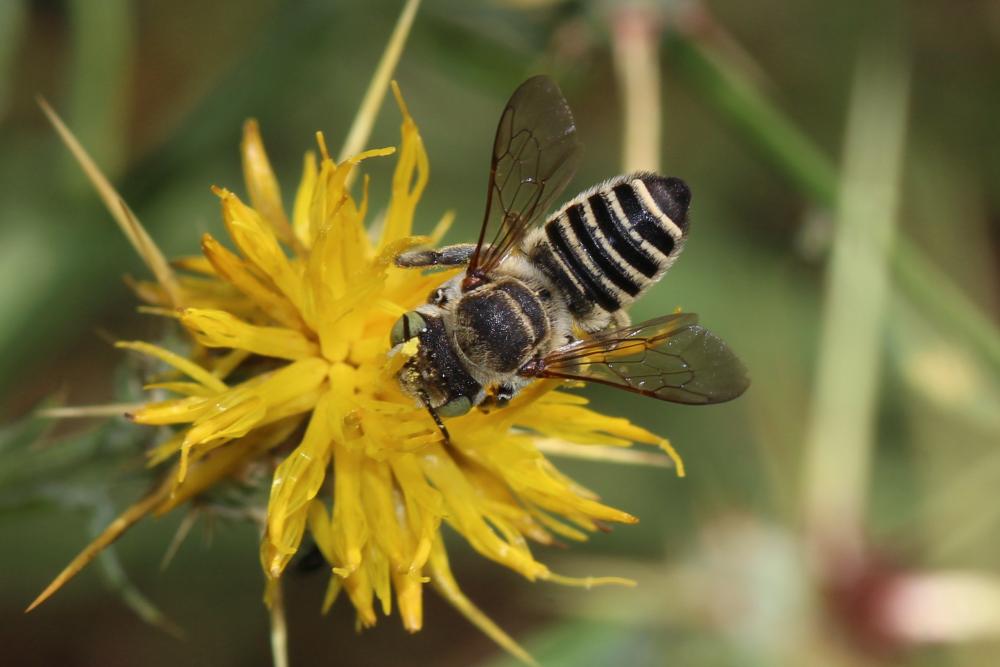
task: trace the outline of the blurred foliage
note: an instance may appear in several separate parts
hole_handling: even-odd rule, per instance
[[[841,156],[855,70],[863,44],[892,37],[902,43],[911,81],[895,243],[888,257],[889,293],[875,341],[886,361],[870,371],[878,385],[862,531],[867,547],[901,572],[927,567],[995,571],[1000,558],[1000,449],[1000,336],[997,332],[1000,228],[1000,10],[995,2],[729,2],[516,1],[484,3],[438,0],[423,5],[396,76],[430,151],[432,174],[417,227],[428,231],[446,209],[458,213],[449,241],[473,239],[481,217],[489,145],[498,113],[509,92],[529,74],[544,71],[559,80],[574,110],[587,153],[573,186],[583,188],[620,171],[621,110],[610,45],[616,12],[640,4],[662,30],[662,164],[691,183],[694,231],[682,260],[632,314],[638,320],[684,306],[730,342],[751,369],[754,387],[733,404],[703,409],[658,404],[600,389],[586,390],[596,403],[668,436],[686,458],[689,477],[680,481],[661,470],[560,461],[562,468],[643,522],[543,558],[566,574],[615,574],[639,579],[639,589],[584,591],[523,582],[454,545],[455,570],[468,595],[547,665],[989,664],[996,639],[944,648],[872,647],[844,617],[804,552],[803,463],[827,288],[825,259],[835,230]],[[33,98],[40,93],[59,110],[169,256],[196,253],[201,232],[221,227],[212,184],[239,189],[238,141],[242,120],[256,116],[288,198],[316,129],[339,147],[402,3],[257,0],[0,2],[0,389],[4,419],[21,419],[0,434],[0,509],[5,531],[1,625],[8,664],[267,664],[267,631],[253,529],[217,525],[211,550],[198,546],[197,530],[164,573],[156,571],[180,519],[175,516],[135,530],[113,552],[147,596],[143,599],[110,560],[103,572],[147,616],[151,599],[188,637],[184,643],[140,622],[88,573],[28,618],[20,610],[111,512],[141,494],[141,446],[155,435],[119,422],[79,427],[70,444],[55,444],[51,426],[24,417],[53,394],[69,405],[129,400],[136,376],[104,338],[156,335],[163,323],[139,315],[120,276],[144,271],[40,113]],[[324,578],[302,574],[287,584],[292,664],[313,664],[317,656],[335,655],[345,664],[498,664],[494,647],[441,602],[429,598],[426,630],[410,638],[393,617],[357,638],[347,604],[319,617]],[[392,144],[398,119],[385,113],[370,144]],[[375,202],[388,182],[388,164],[372,163]]]

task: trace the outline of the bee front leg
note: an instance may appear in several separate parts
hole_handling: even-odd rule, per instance
[[[502,384],[497,387],[496,394],[496,402],[499,407],[505,407],[515,395],[516,391],[512,385],[506,384]]]
[[[405,252],[396,257],[395,261],[396,265],[402,268],[419,268],[435,266],[460,266],[468,264],[476,248],[475,244],[456,244],[439,249],[424,249]]]
[[[514,385],[508,384],[502,384],[497,386],[494,390],[487,394],[484,399],[478,406],[481,412],[487,413],[496,408],[502,408],[508,405],[511,399],[516,395],[517,391]]]

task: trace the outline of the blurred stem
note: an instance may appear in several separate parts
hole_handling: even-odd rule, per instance
[[[279,579],[270,579],[267,585],[268,589],[267,593],[270,618],[270,637],[273,665],[275,667],[289,667],[287,640],[287,630],[282,585]]]
[[[617,10],[612,20],[612,35],[615,70],[624,103],[622,169],[627,172],[639,170],[659,171],[661,127],[660,86],[661,81],[658,48],[660,29],[658,16],[642,5],[626,4]]]
[[[982,544],[994,534],[1000,517],[1000,504],[989,502],[979,504],[973,512],[969,511],[969,498],[990,498],[1000,475],[1000,450],[995,449],[987,455],[978,459],[975,464],[946,477],[942,485],[930,491],[925,502],[923,513],[930,522],[948,526],[948,530],[940,532],[940,538],[929,541],[926,548],[928,562],[944,562],[974,551],[977,544]]]
[[[898,211],[905,136],[909,76],[901,46],[890,42],[880,48],[863,50],[857,66],[848,115],[843,168],[821,329],[817,375],[806,439],[804,482],[806,524],[821,538],[848,539],[847,547],[863,524],[874,439],[874,419],[882,354],[882,332],[889,291],[888,262]]]
[[[135,586],[128,577],[112,544],[100,553],[97,559],[100,566],[100,570],[109,588],[119,594],[125,604],[145,622],[164,631],[178,639],[183,639],[184,632],[174,623],[142,593]],[[95,506],[89,529],[91,539],[96,539],[115,518],[116,514],[113,503],[106,493],[102,491],[95,501]]]
[[[1000,335],[995,324],[974,305],[946,274],[926,259],[920,249],[906,237],[901,237],[891,258],[895,276],[901,285],[905,286],[916,301],[929,307],[935,314],[938,321],[957,326],[967,342],[979,350],[994,367],[1000,370]]]
[[[21,46],[27,12],[25,0],[8,0],[0,4],[0,122],[6,115],[10,106],[10,93],[15,73],[16,56]]]
[[[665,45],[670,62],[693,86],[735,126],[739,132],[800,190],[826,208],[832,208],[836,201],[837,172],[834,166],[817,146],[784,115],[759,89],[753,79],[709,42],[700,41],[699,36],[672,31],[667,33]]]
[[[132,4],[126,0],[105,0],[101,2],[90,2],[86,0],[72,0],[69,5],[72,19],[73,39],[70,116],[71,122],[81,142],[90,147],[95,158],[112,180],[119,174],[124,160],[126,116],[125,107],[130,86],[132,46]],[[74,169],[71,179],[79,179],[78,172]]]
[[[837,202],[837,177],[835,167],[818,146],[769,100],[739,65],[697,34],[673,30],[667,33],[664,46],[674,68],[683,77],[776,168],[799,190],[821,207],[831,210]],[[978,353],[983,355],[996,369],[1000,369],[1000,333],[997,328],[945,273],[936,267],[917,245],[905,237],[900,237],[891,256],[893,277],[905,294],[923,308],[937,321],[958,331]]]
[[[349,131],[338,157],[338,163],[363,150],[368,141],[380,108],[401,55],[420,4],[420,0],[407,0],[392,33]],[[352,182],[357,170],[352,170],[348,176],[348,186]]]

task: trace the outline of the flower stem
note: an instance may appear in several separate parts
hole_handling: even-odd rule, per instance
[[[367,89],[338,157],[338,162],[342,162],[351,156],[361,152],[368,142],[378,111],[389,87],[390,81],[400,58],[421,0],[408,0],[400,15],[381,59]],[[355,171],[348,175],[348,185]]]
[[[274,667],[289,667],[287,640],[287,629],[284,604],[282,587],[280,579],[273,579],[268,581],[268,593],[270,624],[270,642]]]
[[[689,31],[671,30],[665,36],[665,50],[674,70],[697,90],[704,99],[800,191],[820,207],[830,209],[835,207],[838,197],[837,171],[833,163],[816,144],[779,109],[734,60],[699,35]],[[904,236],[897,240],[890,259],[893,276],[901,291],[926,310],[934,320],[952,328],[996,369],[1000,369],[1000,331],[945,273],[939,269],[916,244]]]
[[[858,62],[848,116],[843,169],[822,319],[818,367],[806,439],[804,481],[806,524],[822,539],[859,539],[858,528],[863,525],[870,473],[871,452],[875,445],[874,421],[882,354],[882,334],[889,295],[889,257],[894,240],[899,201],[907,119],[908,71],[902,49],[886,46],[884,51],[865,50]]]
[[[617,11],[612,20],[612,35],[615,69],[623,100],[623,151],[622,162],[624,171],[648,170],[659,171],[661,124],[660,89],[660,72],[658,54],[660,28],[658,17],[646,7],[626,4]]]

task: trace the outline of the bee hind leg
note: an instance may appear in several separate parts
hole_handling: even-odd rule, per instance
[[[468,264],[476,248],[475,244],[456,244],[439,249],[423,249],[404,252],[397,256],[395,260],[396,265],[402,268],[419,268],[435,266],[447,267],[452,266],[460,266]]]
[[[609,328],[614,329],[618,329],[627,327],[631,325],[631,317],[623,310],[618,310],[613,313]]]
[[[610,313],[601,309],[594,308],[594,315],[578,322],[578,326],[585,332],[589,334],[596,334],[608,332],[627,327],[631,324],[631,318],[624,310],[620,309]]]

